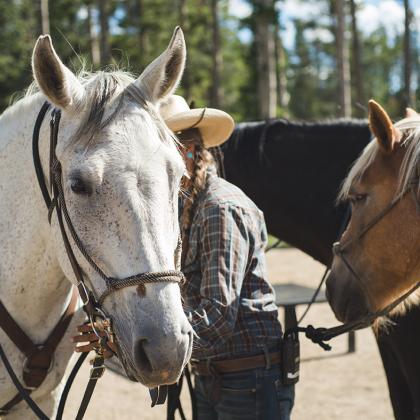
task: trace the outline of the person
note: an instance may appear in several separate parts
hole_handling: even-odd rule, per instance
[[[191,364],[194,375],[194,389],[199,420],[289,419],[294,400],[294,386],[282,384],[280,352],[282,332],[274,299],[274,291],[267,279],[265,256],[267,233],[263,214],[257,207],[240,189],[218,176],[214,160],[208,149],[220,145],[227,140],[235,127],[231,117],[223,111],[209,108],[190,109],[184,98],[173,94],[160,108],[160,113],[168,127],[174,132],[181,143],[189,176],[184,178],[183,193],[180,199],[180,221],[182,237],[182,270],[186,278],[182,292],[185,310],[195,333]]]
[[[274,291],[267,279],[265,256],[267,233],[263,214],[257,207],[240,189],[218,176],[214,159],[208,149],[220,145],[227,140],[234,128],[233,119],[223,111],[209,108],[191,109],[182,96],[172,95],[159,109],[161,116],[180,141],[189,175],[184,178],[180,200],[180,225],[182,237],[182,270],[186,278],[182,291],[185,311],[193,328],[195,336],[190,364],[194,375],[194,392],[198,420],[289,420],[294,401],[294,385],[283,385],[281,356],[282,332],[274,299]],[[76,351],[89,351],[94,347],[95,335],[90,333],[89,325],[78,327],[85,335],[75,337],[73,341],[80,343],[92,340],[87,344],[82,344]]]

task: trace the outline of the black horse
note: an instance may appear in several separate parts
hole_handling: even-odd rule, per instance
[[[371,136],[366,120],[342,120],[317,123],[297,123],[284,120],[274,120],[269,122],[244,123],[238,125],[231,138],[223,147],[225,176],[227,180],[239,186],[264,212],[269,232],[301,250],[327,266],[332,260],[332,244],[336,238],[345,213],[345,207],[336,205],[337,193],[352,163],[360,154],[365,145],[370,141]],[[379,333],[377,340],[386,374],[396,420],[420,420],[420,414],[420,308],[414,308],[404,316],[393,319],[395,325],[386,332]]]

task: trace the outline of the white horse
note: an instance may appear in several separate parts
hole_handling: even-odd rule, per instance
[[[160,102],[173,93],[181,78],[185,63],[186,50],[182,31],[177,27],[166,51],[153,61],[137,80],[122,72],[98,73],[77,77],[62,63],[54,50],[49,36],[39,37],[33,52],[33,73],[41,92],[29,94],[4,112],[0,120],[0,298],[13,318],[35,343],[43,343],[67,306],[75,279],[64,248],[55,212],[50,226],[47,219],[47,210],[36,179],[32,158],[31,139],[35,120],[43,103],[47,100],[62,111],[56,154],[62,166],[62,180],[65,198],[72,222],[85,248],[105,273],[114,278],[124,278],[138,273],[174,270],[174,254],[179,236],[177,203],[180,181],[185,169],[183,161],[171,134],[156,112]],[[190,356],[192,344],[191,326],[183,312],[179,284],[160,282],[146,285],[146,293],[138,293],[135,287],[129,287],[114,293],[105,300],[103,307],[112,318],[120,352],[128,374],[150,388],[175,382]],[[54,414],[57,389],[74,349],[70,339],[84,317],[79,309],[57,349],[52,368],[42,385],[30,395],[49,416]],[[0,342],[21,382],[24,357],[0,328]],[[71,241],[75,253],[89,285],[98,297],[104,290],[104,282],[86,261]],[[0,369],[0,408],[18,393],[2,363]],[[48,184],[49,111],[40,131],[40,153],[43,170]],[[20,402],[7,417],[25,419],[34,417],[24,402]],[[145,99],[146,107],[127,93],[128,84]]]

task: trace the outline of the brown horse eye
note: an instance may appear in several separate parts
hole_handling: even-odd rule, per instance
[[[350,198],[350,202],[353,204],[357,204],[360,203],[366,199],[367,195],[365,194],[355,194]]]
[[[90,196],[92,192],[90,187],[80,178],[73,178],[71,181],[71,189],[75,194],[82,195],[88,195]]]

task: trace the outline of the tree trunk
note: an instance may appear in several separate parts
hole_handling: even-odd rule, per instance
[[[92,63],[95,68],[99,67],[101,63],[100,60],[100,49],[97,34],[95,30],[92,12],[92,5],[88,3],[87,8],[87,23],[89,36],[89,40],[91,56]]]
[[[101,33],[100,31],[100,58],[101,66],[109,65],[111,58],[111,54],[109,40],[109,26],[108,22],[109,16],[109,0],[98,0],[97,5],[98,3],[99,16]]]
[[[49,11],[49,7],[48,0],[39,0],[36,6],[38,18],[37,20],[38,22],[38,34],[36,35],[45,34],[49,34],[50,32]]]
[[[357,27],[357,21],[355,0],[350,0],[351,15],[352,21],[352,30],[353,52],[353,73],[355,77],[356,97],[356,113],[358,117],[366,117],[366,113],[365,110],[367,105],[366,100],[364,85],[363,67],[362,66],[361,51],[358,28]]]
[[[142,71],[148,62],[149,58],[148,53],[149,55],[149,49],[148,36],[145,25],[144,12],[144,0],[135,0],[135,13],[137,17],[138,42],[140,54],[139,53],[140,59],[140,65]]]
[[[274,0],[254,0],[255,16],[255,34],[256,52],[257,74],[258,108],[260,118],[274,118],[276,115],[276,106],[277,102],[275,60],[275,50],[273,28],[274,4]]]
[[[410,30],[411,18],[411,12],[410,7],[409,0],[404,0],[405,18],[404,46],[404,91],[403,108],[413,106],[414,102],[412,86],[411,80],[412,70],[411,42],[411,34]]]
[[[274,27],[275,56],[276,62],[275,69],[276,67],[276,78],[277,92],[278,104],[282,109],[282,111],[287,113],[287,108],[290,98],[287,91],[286,64],[286,56],[280,34],[279,22],[277,18]],[[288,115],[282,114],[283,118]]]
[[[349,52],[346,34],[345,9],[344,11],[345,5],[344,0],[335,0],[336,28],[337,67],[338,73],[339,103],[339,111],[338,115],[341,117],[351,117],[351,84],[349,60]]]
[[[221,108],[222,96],[221,76],[220,76],[222,64],[222,55],[220,45],[221,41],[220,40],[219,15],[218,14],[218,0],[211,0],[212,28],[212,44],[211,48],[212,52],[212,82],[210,90],[210,105],[216,108]]]
[[[184,93],[185,98],[189,104],[194,98],[191,97],[192,93],[191,92],[191,77],[189,69],[191,65],[188,63],[189,59],[187,53],[187,64],[184,71],[182,81],[182,85]],[[179,25],[182,29],[187,39],[188,39],[188,34],[189,26],[187,21],[186,4],[186,0],[178,0],[178,10],[179,14],[178,15]]]

